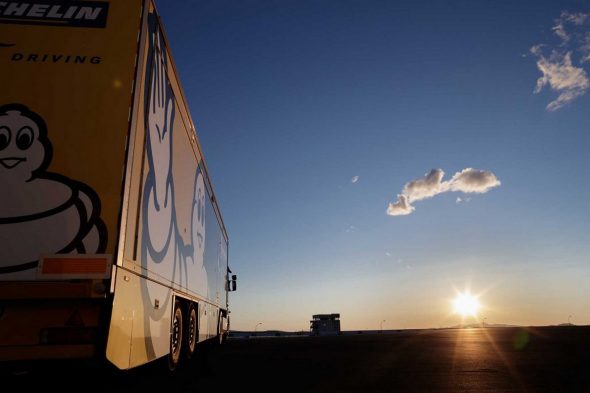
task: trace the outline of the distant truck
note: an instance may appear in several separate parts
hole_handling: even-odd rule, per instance
[[[223,341],[229,330],[228,291],[235,290],[236,282],[228,266],[228,238],[187,105],[161,23],[152,0],[98,1],[0,1],[0,361],[102,357],[123,370],[166,357],[169,368],[174,370],[182,359],[191,357],[200,343],[208,340]]]
[[[310,322],[310,335],[314,336],[337,335],[341,335],[340,317],[340,313],[333,313],[331,314],[317,314],[312,316],[312,320]]]

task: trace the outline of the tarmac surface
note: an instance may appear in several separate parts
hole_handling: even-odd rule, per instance
[[[590,392],[590,327],[565,327],[410,330],[379,334],[363,334],[326,337],[281,337],[230,339],[223,346],[202,348],[199,355],[171,375],[162,361],[123,372],[108,366],[75,362],[61,362],[39,363],[3,376],[4,384],[16,383],[21,391],[41,385],[45,391],[110,392],[327,392],[523,392]]]

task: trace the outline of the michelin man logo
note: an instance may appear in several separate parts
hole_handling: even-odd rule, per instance
[[[205,238],[205,210],[206,193],[204,177],[198,165],[193,179],[176,179],[185,185],[192,184],[192,203],[188,204],[190,211],[178,211],[175,200],[175,180],[173,174],[173,148],[175,105],[174,96],[167,75],[167,59],[164,43],[154,17],[150,14],[150,32],[148,62],[145,103],[147,142],[146,140],[147,174],[143,193],[142,216],[143,220],[142,239],[142,264],[150,272],[201,295],[208,296],[208,284],[207,271],[204,264]],[[159,331],[160,320],[166,315],[167,304],[163,304],[158,311],[150,307],[150,320],[146,327],[149,331]],[[180,215],[191,217],[190,233],[186,242],[183,238],[177,220]],[[160,288],[144,280],[144,296],[147,296],[148,304],[153,304]],[[146,344],[149,353],[154,350],[147,334]],[[173,296],[165,296],[168,302]]]
[[[0,196],[0,279],[33,279],[41,255],[64,253],[103,253],[106,247],[107,239],[106,227],[100,217],[100,201],[97,195],[89,186],[61,175],[45,171],[51,162],[53,149],[47,134],[46,124],[40,116],[23,105],[18,104],[0,105],[0,183],[3,187]]]

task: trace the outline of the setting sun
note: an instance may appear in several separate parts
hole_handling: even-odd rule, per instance
[[[471,316],[476,316],[480,306],[478,299],[474,296],[467,292],[465,293],[459,293],[453,302],[454,312],[459,314],[464,317]]]

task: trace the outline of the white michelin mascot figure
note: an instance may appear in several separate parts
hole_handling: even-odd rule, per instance
[[[95,253],[104,252],[107,239],[106,227],[100,218],[100,201],[96,193],[87,185],[70,179],[62,175],[46,171],[52,158],[52,146],[48,138],[46,125],[42,117],[21,104],[8,104],[0,107],[0,280],[9,279],[26,280],[35,278],[36,268],[41,256],[62,253]]]
[[[175,184],[172,167],[173,163],[173,130],[175,111],[175,102],[167,76],[165,49],[158,28],[155,27],[151,34],[150,47],[151,72],[148,73],[146,103],[147,154],[148,168],[143,194],[142,216],[143,220],[142,245],[142,264],[149,272],[172,282],[179,283],[182,287],[204,296],[208,295],[208,284],[207,271],[204,264],[205,238],[205,203],[206,193],[203,175],[197,167],[194,179],[182,179],[183,183],[194,182],[191,211],[177,211],[175,197]],[[145,326],[152,332],[158,332],[161,320],[169,316],[164,311],[167,305],[163,303],[158,310],[151,309],[149,326]],[[190,214],[191,220],[189,243],[185,242],[178,227],[177,216]],[[163,294],[160,286],[146,282],[145,289],[152,305],[156,299],[172,299],[167,294]],[[149,352],[153,350],[157,353],[166,348],[150,348],[151,343],[147,342]]]
[[[201,171],[197,171],[195,182],[191,224],[192,242],[191,246],[186,248],[184,254],[186,258],[186,264],[187,272],[186,277],[193,281],[188,283],[190,287],[199,288],[202,295],[208,296],[208,284],[207,273],[204,263],[205,239],[205,231],[206,193],[203,175]]]

